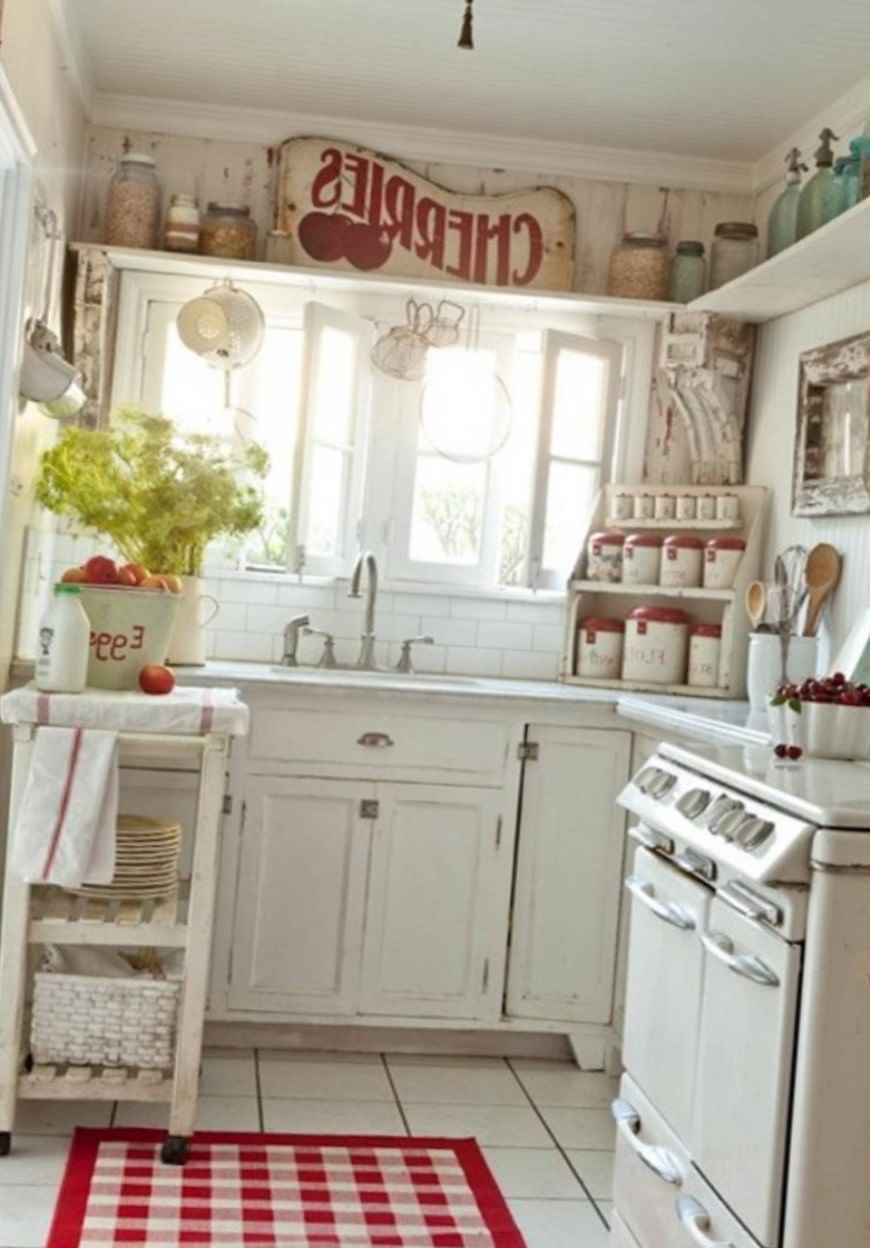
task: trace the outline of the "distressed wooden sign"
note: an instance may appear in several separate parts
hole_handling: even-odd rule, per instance
[[[399,162],[371,150],[328,139],[301,137],[288,140],[280,147],[275,222],[277,230],[290,236],[290,262],[419,278],[438,278],[529,289],[568,290],[574,286],[575,214],[571,199],[554,188],[542,187],[495,196],[475,196],[453,192],[417,174]]]

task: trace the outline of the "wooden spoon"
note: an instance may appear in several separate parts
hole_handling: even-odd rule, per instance
[[[827,543],[819,543],[811,549],[807,558],[804,575],[808,594],[808,603],[803,635],[809,637],[815,637],[821,614],[827,600],[836,588],[841,574],[842,560],[836,548]]]
[[[759,580],[753,580],[747,585],[745,593],[745,608],[754,631],[758,631],[760,625],[765,616],[767,605],[767,590],[765,584]]]

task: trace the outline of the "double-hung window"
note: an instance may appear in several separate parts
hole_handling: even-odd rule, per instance
[[[570,573],[596,493],[610,475],[620,406],[623,354],[620,343],[545,327],[543,314],[496,318],[468,344],[429,350],[423,381],[397,381],[380,374],[370,363],[371,344],[386,328],[383,296],[331,294],[314,300],[304,288],[253,281],[244,287],[263,307],[266,326],[263,348],[251,364],[225,377],[183,348],[175,320],[183,302],[202,293],[206,283],[193,278],[127,272],[123,274],[113,403],[136,403],[174,418],[182,428],[258,440],[270,454],[270,472],[264,484],[264,523],[235,554],[238,565],[330,577],[347,575],[360,547],[375,551],[388,580],[397,585],[440,585],[492,590],[504,587],[560,588]]]

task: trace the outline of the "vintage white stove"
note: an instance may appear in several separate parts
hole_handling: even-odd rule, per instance
[[[631,895],[629,962],[623,1059],[627,1071],[612,1110],[618,1125],[613,1242],[623,1248],[868,1248],[870,1238],[870,765],[821,760],[782,765],[766,747],[679,747],[665,744],[629,784],[619,799],[634,817],[629,833],[640,844],[626,886]]]

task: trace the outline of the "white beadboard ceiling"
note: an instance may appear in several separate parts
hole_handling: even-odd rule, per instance
[[[63,0],[64,17],[81,44],[95,90],[104,93],[163,98],[215,106],[358,118],[369,122],[661,152],[731,161],[755,161],[868,71],[870,60],[870,23],[867,0],[725,0],[474,0],[476,52],[455,48],[464,0]]]

